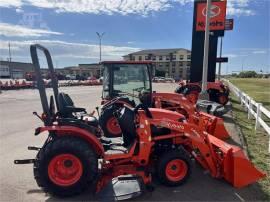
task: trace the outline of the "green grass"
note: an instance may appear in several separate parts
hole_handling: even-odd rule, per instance
[[[265,172],[266,172],[267,176],[266,178],[258,182],[260,189],[264,192],[264,197],[262,200],[270,201],[270,154],[268,153],[268,149],[269,135],[262,129],[260,129],[255,132],[254,126],[255,120],[247,120],[247,113],[241,105],[239,101],[235,96],[231,94],[231,100],[233,108],[233,112],[236,123],[241,129],[247,148],[248,154],[253,163],[259,168]],[[245,83],[245,81],[242,82]]]
[[[270,79],[250,78],[231,78],[228,80],[251,97],[257,102],[262,103],[264,107],[266,107],[269,111],[270,109]]]

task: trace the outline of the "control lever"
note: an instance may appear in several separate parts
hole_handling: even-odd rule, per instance
[[[96,110],[99,117],[100,117],[99,108],[97,105]]]
[[[37,112],[33,112],[33,115],[37,116],[41,121],[43,121],[42,117],[40,115],[39,116]]]

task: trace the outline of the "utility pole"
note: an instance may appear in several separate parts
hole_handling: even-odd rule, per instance
[[[103,51],[101,49],[102,43],[101,43],[103,35],[104,37],[105,32],[101,33],[101,34],[98,32],[96,32],[97,35],[99,39],[99,49],[100,55],[99,59],[100,71],[100,76],[101,78],[102,71],[101,67],[102,55],[101,51]]]
[[[10,42],[8,43],[9,53],[9,62],[11,62],[12,58],[11,57],[11,53]]]
[[[222,51],[223,41],[223,37],[221,37],[220,40],[220,59],[222,56]],[[221,72],[221,64],[222,64],[220,60],[219,64],[218,75],[218,80],[220,80]]]
[[[207,93],[207,89],[208,75],[208,66],[209,48],[209,29],[211,14],[211,0],[207,0],[206,17],[205,35],[204,46],[204,54],[203,67],[202,84],[201,98],[204,99],[209,99],[209,97]]]

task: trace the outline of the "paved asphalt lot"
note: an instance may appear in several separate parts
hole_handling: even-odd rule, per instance
[[[35,155],[35,151],[28,151],[26,146],[30,145],[41,146],[45,138],[45,134],[36,137],[33,135],[35,126],[36,127],[42,124],[36,117],[32,115],[33,111],[41,112],[41,105],[37,90],[20,90],[16,91],[1,92],[0,97],[0,175],[0,201],[85,201],[100,200],[100,198],[93,196],[88,192],[74,198],[62,199],[52,197],[42,192],[38,187],[33,177],[32,169],[32,165],[13,165],[14,159],[27,158],[33,158]],[[235,189],[229,184],[222,180],[213,179],[194,162],[193,171],[191,178],[187,183],[179,187],[173,188],[164,187],[156,183],[154,192],[148,192],[133,200],[136,201],[220,201],[242,201],[246,200],[251,201],[260,200],[261,196],[261,192],[257,184],[241,189]],[[88,112],[94,110],[95,106],[100,105],[101,87],[99,86],[86,87],[64,87],[59,90],[69,93],[76,105],[87,108]],[[159,91],[167,91],[172,92],[175,87],[175,84],[154,84],[154,90]],[[233,133],[236,131],[230,119],[227,128]]]

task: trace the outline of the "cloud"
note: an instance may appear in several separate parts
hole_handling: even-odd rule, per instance
[[[9,44],[11,44],[11,49],[13,56],[19,58],[24,57],[30,60],[29,51],[29,47],[31,44],[38,43],[48,48],[51,53],[53,58],[59,58],[63,59],[65,58],[70,59],[74,58],[75,59],[95,59],[97,62],[99,58],[99,46],[95,44],[73,43],[64,41],[56,40],[27,40],[25,41],[13,41]],[[104,60],[113,60],[122,59],[122,56],[126,54],[140,50],[139,48],[136,48],[121,46],[102,45],[102,56]],[[0,41],[0,51],[3,55],[8,55],[8,41]]]
[[[254,53],[252,54],[266,54],[268,52],[265,50],[257,50],[252,52]]]
[[[233,16],[250,16],[255,15],[255,11],[251,9],[250,8],[250,0],[227,0],[227,14]]]
[[[13,7],[21,7],[23,3],[21,0],[1,0],[0,3],[0,7],[8,7],[6,8]]]
[[[100,14],[109,14],[107,15],[118,14],[125,15],[134,14],[146,16],[154,12],[165,11],[174,6],[181,6],[191,4],[195,0],[1,0],[0,6],[7,7],[21,7],[25,5],[38,7],[39,8],[44,8],[53,9],[57,12],[87,13]],[[256,14],[255,12],[249,8],[250,0],[228,0],[228,15],[238,15],[236,16],[244,15],[248,16]]]
[[[11,24],[5,23],[0,23],[0,36],[13,37],[39,37],[49,35],[62,35],[62,33],[58,32],[54,32],[49,30],[39,29],[28,28],[23,26]]]

